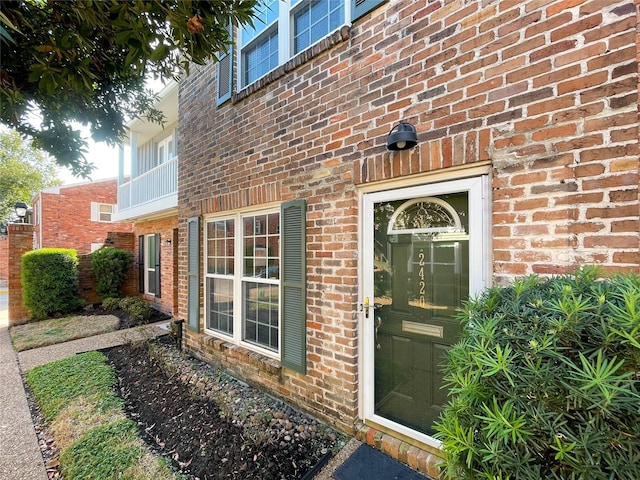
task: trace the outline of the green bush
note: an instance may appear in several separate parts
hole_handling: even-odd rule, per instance
[[[109,297],[103,300],[102,304],[102,308],[107,311],[113,311],[121,308],[120,305],[121,298]]]
[[[135,319],[142,322],[146,322],[150,319],[152,311],[151,306],[143,299],[139,297],[127,297],[120,300],[120,308],[121,308],[128,313]]]
[[[103,298],[116,297],[121,297],[120,289],[126,280],[132,257],[130,253],[113,247],[104,247],[92,253],[91,260],[92,268],[96,278],[96,293]]]
[[[571,275],[546,279],[530,276],[517,281],[511,287],[487,289],[478,299],[466,302],[461,318],[465,324],[463,339],[449,351],[445,382],[452,396],[436,427],[444,454],[443,471],[444,478],[467,479],[584,479],[640,479],[640,277],[630,274],[599,281],[596,268],[584,268]]]
[[[28,252],[23,255],[21,261],[21,275],[23,299],[25,305],[34,319],[43,319],[66,314],[78,310],[83,304],[78,297],[78,259],[76,251],[72,249],[46,248]]]

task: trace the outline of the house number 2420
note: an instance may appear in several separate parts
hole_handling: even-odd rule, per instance
[[[424,268],[425,262],[424,264],[425,256],[424,249],[420,249],[418,256],[419,260],[419,266],[418,275],[420,279],[419,284],[419,306],[423,309],[425,306],[425,292],[426,288]]]

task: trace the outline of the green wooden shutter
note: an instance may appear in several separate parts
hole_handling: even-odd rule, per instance
[[[161,298],[161,236],[158,232],[154,235],[155,249],[155,297],[157,298]]]
[[[145,293],[145,272],[144,265],[145,257],[144,259],[145,251],[144,245],[145,241],[145,237],[141,234],[138,238],[138,263],[139,285],[139,293]]]
[[[220,105],[231,98],[233,90],[233,45],[228,45],[228,52],[220,52],[218,64],[217,87],[217,105]],[[229,37],[233,39],[233,29],[231,24],[229,24]]]
[[[188,279],[187,291],[188,313],[187,323],[188,327],[191,331],[198,332],[200,324],[200,271],[200,246],[199,217],[190,217],[187,221],[187,232],[188,236],[187,243],[187,275]]]
[[[380,5],[387,0],[351,0],[351,13],[352,21],[356,20],[376,7]]]
[[[305,235],[306,223],[306,204],[304,200],[295,200],[281,204],[281,274],[280,293],[282,313],[282,335],[281,362],[283,366],[306,375],[306,239]]]

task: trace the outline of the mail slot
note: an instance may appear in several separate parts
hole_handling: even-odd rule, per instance
[[[420,335],[433,336],[431,337],[443,338],[444,334],[444,327],[436,325],[426,324],[408,321],[403,321],[402,326],[403,332],[412,333]]]

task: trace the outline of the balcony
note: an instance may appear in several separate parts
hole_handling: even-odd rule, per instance
[[[118,187],[118,211],[114,216],[114,220],[130,220],[141,219],[145,217],[156,217],[174,213],[177,209],[177,181],[178,157],[174,158],[158,166],[139,175]]]

